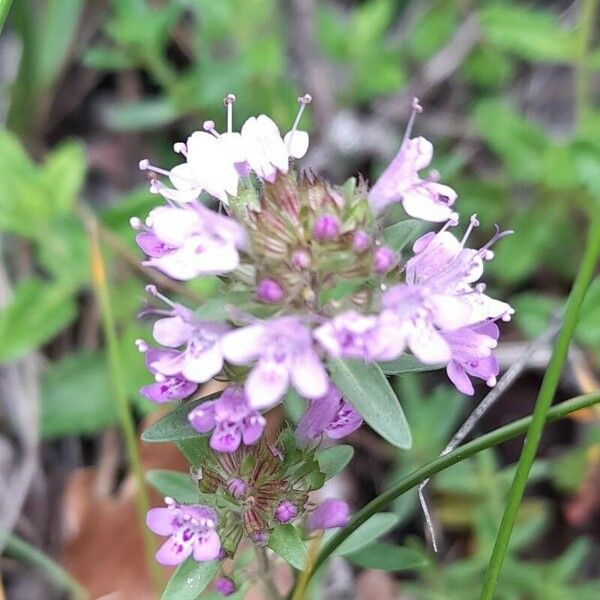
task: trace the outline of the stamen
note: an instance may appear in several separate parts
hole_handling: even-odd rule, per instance
[[[164,175],[168,177],[171,175],[170,171],[155,166],[151,164],[148,159],[144,159],[139,161],[139,168],[142,172],[147,170],[152,171],[156,173]]]
[[[496,232],[488,242],[479,250],[478,254],[487,260],[491,260],[488,257],[489,254],[488,249],[494,244],[501,239],[508,236],[513,234],[515,231],[511,230],[500,231],[498,225],[494,225]],[[493,258],[493,252],[492,255]]]
[[[152,284],[148,284],[145,288],[146,292],[156,297],[164,302],[169,306],[177,310],[178,305],[164,295],[158,291],[156,286]]]
[[[162,383],[166,381],[166,376],[161,373],[156,373],[155,376],[155,381],[158,383]]]
[[[203,129],[208,132],[212,134],[214,137],[219,138],[220,134],[216,131],[215,126],[215,122],[212,120],[208,120],[203,123]]]
[[[464,245],[470,234],[474,228],[480,225],[476,214],[473,214],[470,218],[469,226],[468,227],[461,241],[461,246],[465,246]]]
[[[173,505],[176,503],[174,499],[171,497],[168,496],[164,497],[164,503],[168,505]]]
[[[223,102],[226,107],[227,111],[227,132],[231,133],[233,129],[233,105],[236,100],[236,96],[231,93],[224,98]]]
[[[418,98],[414,97],[412,101],[411,106],[411,113],[407,125],[403,138],[402,142],[401,147],[402,148],[410,137],[414,124],[416,117],[416,115],[422,113],[423,109],[419,102]]]
[[[287,150],[289,151],[292,141],[294,135],[296,131],[306,106],[312,102],[312,96],[309,94],[305,94],[297,99],[299,106],[299,108],[291,129],[287,144]]]

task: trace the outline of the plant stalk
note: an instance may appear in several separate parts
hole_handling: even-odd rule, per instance
[[[598,0],[582,0],[578,27],[577,50],[577,54],[574,65],[575,119],[576,117],[577,127],[581,132],[585,126],[585,122],[592,108],[590,83],[592,79],[589,66],[589,50],[594,30],[595,17],[598,5]]]
[[[14,534],[8,533],[5,553],[14,558],[30,565],[42,571],[48,578],[51,581],[60,588],[68,592],[70,597],[76,600],[87,600],[89,596],[88,592],[68,573],[55,561],[40,550]]]
[[[265,591],[266,597],[270,600],[280,600],[281,597],[273,579],[272,566],[267,554],[265,547],[256,545],[255,548],[260,577]]]
[[[104,263],[100,246],[98,226],[94,218],[90,217],[86,222],[90,243],[92,279],[96,296],[101,313],[109,363],[120,425],[124,438],[128,464],[135,481],[135,495],[139,526],[142,534],[148,569],[158,594],[162,591],[163,583],[163,577],[162,572],[154,559],[154,555],[156,548],[155,539],[145,524],[146,514],[150,507],[145,481],[143,469],[138,449],[136,428],[131,412],[126,390],[114,317],[107,284]]]
[[[531,420],[513,480],[482,588],[481,600],[492,600],[495,591],[519,508],[544,427],[546,416],[556,392],[571,340],[578,322],[581,306],[593,277],[596,264],[600,255],[600,211],[595,211],[588,235],[584,256],[568,299],[562,325],[547,369],[542,382]]]
[[[0,34],[2,31],[5,23],[13,0],[0,0]]]
[[[339,530],[323,547],[312,567],[308,568],[308,574],[302,579],[305,589],[316,572],[333,552],[361,525],[372,516],[382,510],[392,501],[434,475],[475,454],[526,432],[532,420],[532,415],[506,425],[461,446],[449,453],[439,457],[409,474],[354,514],[347,526]],[[551,408],[545,416],[547,422],[552,422],[560,419],[572,413],[600,402],[600,391],[576,397],[558,404]],[[302,598],[303,590],[299,590],[300,577],[296,584],[296,588],[288,597]]]

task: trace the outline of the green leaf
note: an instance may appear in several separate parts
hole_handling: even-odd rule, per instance
[[[399,518],[396,514],[383,512],[372,516],[354,531],[333,553],[344,556],[349,554],[353,554],[371,543],[395,527],[399,520]]]
[[[51,152],[48,156],[40,171],[40,182],[46,188],[45,200],[49,205],[53,214],[57,214],[69,212],[73,209],[77,198],[85,180],[87,165],[85,150],[81,143],[74,141],[66,141]]]
[[[196,562],[191,556],[178,567],[171,577],[162,595],[162,600],[197,600],[198,596],[207,586],[215,576],[219,570],[221,565],[220,561]]]
[[[197,487],[190,478],[189,474],[168,470],[157,469],[146,472],[146,479],[160,494],[171,497],[183,504],[194,504],[198,502],[199,492]]]
[[[188,415],[189,411],[203,402],[211,400],[221,395],[221,391],[213,394],[200,399],[189,402],[185,402],[177,406],[168,414],[152,425],[152,426],[142,433],[141,439],[146,442],[159,443],[193,439],[202,435],[193,429],[188,420]]]
[[[354,448],[348,445],[337,445],[317,451],[315,456],[319,464],[320,471],[325,475],[325,480],[329,479],[344,469],[351,460],[354,454]]]
[[[3,309],[0,315],[0,361],[16,360],[31,350],[48,341],[71,322],[75,318],[76,311],[70,287],[54,284],[46,284],[39,280],[32,278],[21,282],[15,290],[11,303]]]
[[[422,363],[413,355],[406,354],[393,361],[387,361],[378,363],[384,374],[389,375],[397,375],[410,372],[424,372],[438,370],[444,367],[444,365],[427,365]]]
[[[375,364],[367,364],[358,360],[329,359],[329,366],[332,379],[346,400],[352,404],[361,414],[367,423],[386,440],[397,447],[407,449],[411,447],[412,442],[410,430],[405,416],[400,404],[381,369]]]
[[[307,548],[298,531],[294,526],[290,524],[284,525],[277,525],[269,537],[268,546],[289,564],[298,570],[303,570],[306,563]]]
[[[495,98],[482,101],[477,105],[474,115],[477,126],[482,136],[498,156],[503,160],[513,177],[520,181],[539,181],[543,173],[543,159],[548,140],[543,130],[535,124],[521,116],[515,107],[504,101]]]
[[[400,221],[384,229],[383,236],[386,245],[398,252],[402,250],[407,244],[415,240],[423,229],[423,222],[415,219],[409,219],[402,221]]]
[[[346,555],[346,559],[353,564],[365,568],[375,569],[389,571],[399,571],[414,570],[426,565],[427,561],[421,553],[414,549],[397,546],[383,542],[377,542],[366,547],[356,552]]]
[[[83,55],[83,63],[86,67],[101,70],[116,70],[127,69],[135,67],[135,61],[131,56],[121,49],[116,48],[94,47],[86,49]]]
[[[93,434],[117,422],[116,405],[113,398],[105,360],[101,353],[95,352],[68,356],[51,365],[44,375],[41,393],[41,428],[42,436],[47,439],[70,435],[86,435]]]
[[[36,42],[36,83],[41,88],[45,88],[53,84],[65,63],[77,32],[79,19],[85,4],[83,0],[46,0],[43,5],[39,30]]]
[[[577,41],[575,31],[560,26],[556,17],[548,10],[536,10],[524,7],[511,6],[507,3],[495,3],[480,10],[480,21],[484,35],[495,46],[530,61],[539,62],[569,62],[575,57]]]
[[[195,315],[198,319],[205,320],[225,320],[231,318],[230,308],[234,307],[239,310],[246,311],[249,306],[256,303],[252,294],[247,291],[235,291],[218,294],[216,297],[209,299],[205,302],[195,311]]]
[[[178,118],[178,110],[170,99],[165,97],[141,100],[136,102],[117,103],[113,104],[107,108],[105,116],[108,126],[113,129],[119,131],[139,131],[152,129],[170,124]]]

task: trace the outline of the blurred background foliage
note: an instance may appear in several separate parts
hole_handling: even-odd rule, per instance
[[[0,131],[0,357],[2,372],[0,472],[6,483],[1,516],[1,530],[21,532],[37,545],[61,555],[56,523],[47,515],[60,510],[60,491],[76,468],[105,464],[117,419],[98,310],[92,290],[86,221],[97,221],[106,258],[127,396],[140,420],[154,409],[136,391],[149,379],[133,340],[149,336],[148,325],[137,321],[145,281],[192,305],[218,292],[218,280],[209,276],[184,285],[142,272],[128,220],[143,215],[156,203],[136,165],[143,156],[168,168],[177,162],[171,146],[210,118],[223,123],[222,97],[236,93],[235,120],[239,124],[250,114],[269,113],[284,129],[294,118],[297,95],[309,91],[315,99],[305,119],[313,144],[305,163],[340,182],[360,171],[372,181],[398,149],[412,96],[418,95],[426,109],[415,129],[436,143],[435,167],[459,193],[458,209],[463,216],[476,212],[482,224],[476,240],[483,243],[495,223],[517,232],[498,246],[489,270],[493,290],[513,303],[518,314],[501,349],[505,368],[516,359],[525,339],[540,336],[565,297],[577,269],[589,212],[600,199],[600,111],[597,107],[600,54],[596,2],[552,0],[322,0],[23,0],[15,1],[0,40]],[[598,530],[592,525],[600,506],[597,414],[551,427],[532,478],[534,494],[526,500],[497,598],[568,599],[600,596]],[[456,466],[433,481],[431,495],[436,518],[447,537],[441,562],[426,556],[415,494],[400,498],[393,508],[401,520],[390,540],[407,544],[422,555],[421,567],[396,580],[404,598],[476,598],[510,480],[515,448],[507,445]],[[472,404],[429,375],[418,383],[406,375],[395,383],[413,429],[414,449],[399,454],[361,434],[349,477],[357,504],[440,452]],[[600,279],[596,279],[587,297],[563,394],[595,389],[600,353]],[[544,359],[532,358],[518,384],[483,423],[487,429],[530,411]],[[17,565],[8,563],[14,598],[31,598],[32,582],[22,582]]]

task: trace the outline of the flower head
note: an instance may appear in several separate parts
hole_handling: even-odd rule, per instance
[[[192,203],[182,207],[168,206],[154,208],[146,220],[145,230],[136,236],[137,244],[148,254],[149,259],[143,264],[154,267],[175,279],[188,280],[202,274],[223,273],[234,270],[239,265],[239,250],[244,249],[247,243],[245,230],[237,223],[228,217],[220,215],[198,203]]]
[[[234,364],[241,365],[256,363],[246,381],[244,388],[248,398],[249,405],[254,408],[266,408],[274,405],[282,398],[291,383],[302,396],[309,398],[318,398],[326,393],[328,384],[328,376],[314,347],[310,330],[299,318],[289,316],[246,326],[226,334],[222,343],[223,352],[226,359]]]
[[[281,524],[285,524],[295,520],[298,514],[298,510],[294,504],[288,500],[284,500],[278,504],[275,510],[274,517],[277,522]]]
[[[388,205],[397,202],[401,202],[405,210],[410,216],[428,221],[439,222],[445,221],[452,216],[452,206],[458,196],[452,188],[437,182],[435,173],[425,179],[420,178],[418,172],[424,169],[430,164],[433,154],[433,145],[423,137],[409,139],[415,117],[422,109],[415,98],[409,124],[399,151],[397,155],[377,181],[369,193],[369,201],[374,212],[379,213]]]
[[[200,433],[207,433],[211,431],[210,446],[220,452],[234,452],[242,442],[246,445],[251,445],[256,443],[262,435],[266,421],[258,411],[249,407],[243,390],[238,387],[228,387],[217,400],[203,402],[188,413],[188,419],[192,426]]]
[[[148,527],[155,533],[162,536],[169,536],[168,540],[161,546],[156,554],[156,560],[160,563],[166,565],[178,565],[192,555],[196,561],[202,562],[216,559],[219,555],[221,544],[219,536],[216,530],[218,519],[216,512],[207,506],[199,505],[180,505],[170,498],[165,498],[166,507],[150,509],[147,514],[146,522]]]
[[[308,407],[297,426],[296,435],[301,445],[305,446],[324,433],[331,439],[339,439],[348,435],[360,427],[363,422],[361,415],[348,403],[343,398],[336,386],[330,385],[328,392],[321,398],[311,400]]]

